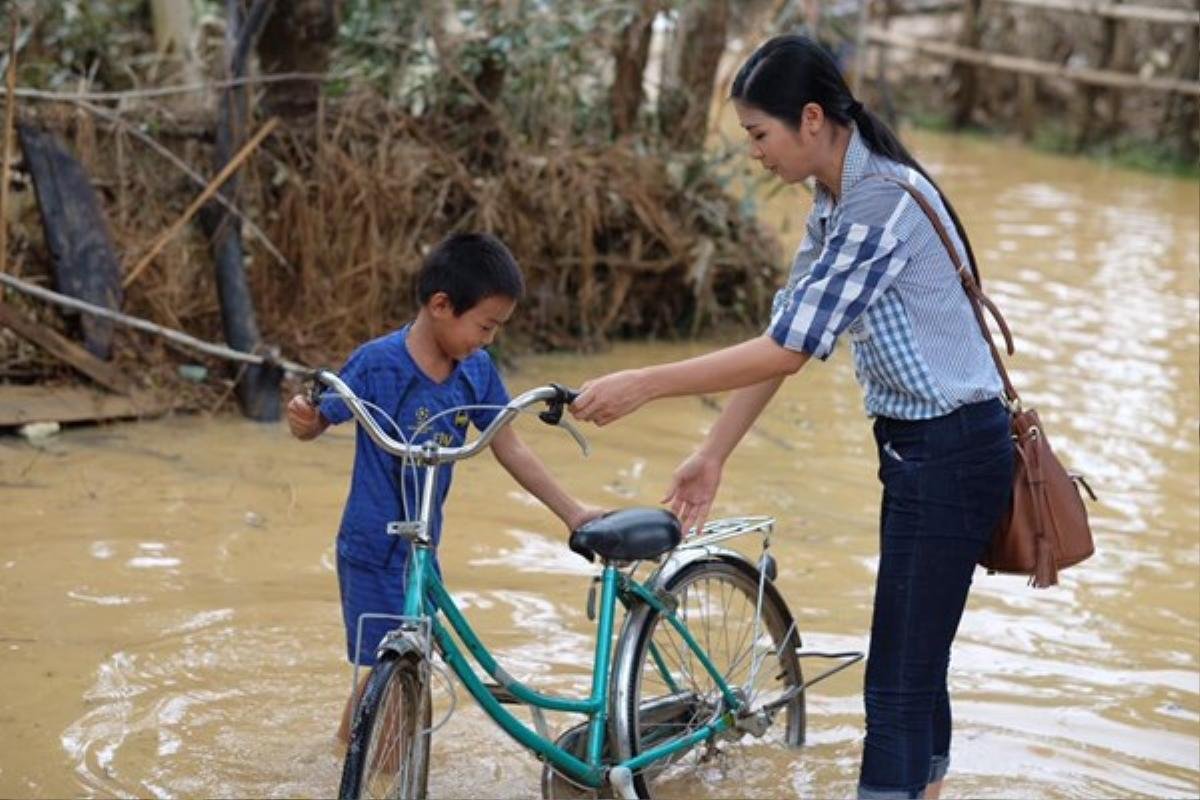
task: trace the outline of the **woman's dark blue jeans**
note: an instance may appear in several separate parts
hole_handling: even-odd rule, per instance
[[[947,678],[950,650],[966,601],[975,566],[1009,503],[1014,464],[1008,414],[999,399],[965,406],[945,416],[929,420],[911,421],[877,418],[874,429],[880,462],[879,476],[883,486],[879,561],[869,654],[865,679],[866,732],[858,793],[859,798],[920,798],[928,784],[940,781],[948,769],[951,723]]]

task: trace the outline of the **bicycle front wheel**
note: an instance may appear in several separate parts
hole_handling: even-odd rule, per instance
[[[396,798],[407,800],[426,797],[431,719],[431,701],[429,685],[420,657],[413,653],[401,655],[386,653],[374,668],[355,712],[339,793],[343,800],[362,798]]]
[[[687,564],[666,582],[665,590],[677,603],[676,614],[740,702],[737,726],[633,773],[634,785],[639,797],[748,797],[764,776],[760,757],[768,757],[779,745],[778,734],[767,737],[767,726],[774,721],[785,745],[802,745],[805,731],[805,702],[801,671],[796,652],[800,642],[790,611],[770,580],[762,584],[760,616],[759,570],[732,556],[716,555]],[[728,709],[718,685],[670,622],[647,605],[630,612],[614,677],[614,719],[618,757],[624,761],[695,732]],[[765,797],[778,795],[778,783],[772,779],[764,788]]]

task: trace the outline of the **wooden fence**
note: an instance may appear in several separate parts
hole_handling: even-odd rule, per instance
[[[1096,124],[1096,98],[1108,93],[1108,128],[1116,129],[1124,95],[1131,92],[1165,93],[1167,97],[1163,126],[1185,143],[1184,152],[1195,151],[1194,121],[1200,89],[1200,4],[1194,9],[1097,0],[971,0],[936,6],[934,13],[960,13],[956,40],[947,42],[944,37],[918,36],[890,27],[891,21],[909,14],[929,14],[930,3],[907,3],[888,0],[878,4],[866,2],[859,32],[861,73],[868,50],[875,48],[877,68],[883,72],[888,50],[908,51],[949,63],[954,89],[950,115],[956,127],[969,123],[978,100],[981,73],[992,70],[1018,76],[1018,125],[1027,134],[1032,132],[1037,80],[1065,81],[1077,86],[1080,99],[1072,111],[1077,117],[1077,145],[1087,144]],[[1101,21],[1100,47],[1093,64],[1085,66],[1070,61],[1058,62],[1034,57],[1028,52],[1007,52],[985,46],[982,35],[988,14],[1002,13],[1008,6],[1029,14],[1070,14]],[[1129,23],[1151,26],[1163,42],[1171,42],[1167,35],[1184,31],[1182,55],[1165,69],[1135,69],[1127,41]]]

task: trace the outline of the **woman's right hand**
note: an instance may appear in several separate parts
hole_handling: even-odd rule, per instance
[[[723,461],[702,451],[697,451],[681,463],[674,473],[669,491],[661,502],[670,504],[671,509],[679,518],[685,533],[693,526],[697,531],[704,525],[720,484]]]

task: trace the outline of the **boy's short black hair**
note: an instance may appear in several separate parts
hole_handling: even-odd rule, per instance
[[[524,280],[517,262],[507,247],[494,236],[484,233],[462,233],[449,236],[430,251],[425,259],[417,279],[417,300],[423,306],[436,292],[443,292],[448,296],[456,315],[462,315],[488,296],[504,296],[516,301],[522,299],[524,292]]]

